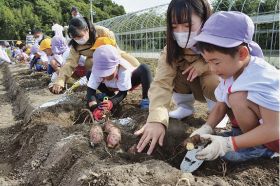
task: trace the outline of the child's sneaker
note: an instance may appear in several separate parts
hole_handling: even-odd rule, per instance
[[[149,99],[145,98],[146,99],[142,99],[140,103],[140,108],[143,109],[148,109],[149,107]]]
[[[279,153],[275,152],[270,156],[271,159],[275,158],[279,158]]]

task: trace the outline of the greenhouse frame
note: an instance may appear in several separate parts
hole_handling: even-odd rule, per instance
[[[131,53],[137,57],[152,58],[157,58],[160,52],[166,44],[166,15],[168,4],[164,4],[159,6],[154,7],[131,13],[116,17],[96,23],[98,25],[105,26],[114,32],[119,46],[121,49]],[[268,61],[279,68],[279,0],[212,0],[211,2],[214,12],[219,11],[240,11],[250,16],[255,24],[255,31],[254,40],[261,46]]]

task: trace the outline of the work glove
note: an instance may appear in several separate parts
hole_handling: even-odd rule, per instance
[[[81,86],[85,86],[87,83],[87,79],[85,75],[84,78],[83,76],[80,80],[76,81],[70,88],[72,92],[73,91],[77,89],[77,88]]]
[[[78,81],[76,82],[70,87],[71,91],[73,91],[77,89],[80,85],[80,82]]]
[[[111,111],[113,107],[113,104],[111,100],[103,100],[105,101],[101,102],[99,108],[100,108],[105,111]]]
[[[99,108],[98,108],[94,109],[94,111],[92,113],[93,116],[96,121],[98,121],[102,120],[105,115],[103,110]]]
[[[202,141],[210,141],[212,142],[203,149],[196,154],[196,158],[202,160],[213,160],[219,157],[219,156],[223,156],[228,152],[237,150],[236,145],[234,147],[234,138],[232,137],[225,137],[213,135],[205,134],[204,134],[200,136]]]
[[[203,125],[198,129],[193,132],[190,136],[191,137],[197,134],[198,135],[209,134],[213,134],[214,132],[214,131],[211,126],[206,123]]]

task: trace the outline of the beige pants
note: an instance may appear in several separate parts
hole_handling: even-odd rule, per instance
[[[199,101],[204,102],[206,101],[204,97],[205,97],[214,101],[216,101],[215,97],[214,92],[219,83],[219,81],[218,76],[209,71],[196,78],[191,82],[187,80],[187,75],[182,75],[182,71],[179,70],[174,81],[174,91],[178,93],[184,94],[188,94],[192,93],[194,95],[195,99]]]
[[[174,91],[178,93],[184,94],[188,94],[192,93],[194,95],[195,99],[199,101],[204,102],[206,101],[204,97],[205,97],[212,100],[212,101],[216,101],[215,97],[214,92],[219,83],[219,81],[218,76],[211,72],[210,71],[203,74],[199,77],[195,78],[192,82],[187,81],[187,75],[182,75],[182,71],[179,70],[176,77],[174,81],[175,84]],[[232,110],[228,107],[227,114],[231,120],[235,118],[234,117]]]

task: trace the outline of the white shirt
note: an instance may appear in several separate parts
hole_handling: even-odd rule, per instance
[[[229,78],[224,80],[224,79],[221,80],[219,84],[215,90],[215,96],[217,100],[217,101],[226,103],[229,108],[231,108],[231,107],[228,101],[229,89],[231,87],[234,80],[233,81],[233,77],[231,77]]]
[[[10,63],[11,63],[11,61],[7,54],[5,50],[0,46],[0,61],[3,61],[2,60],[7,62]],[[0,63],[1,65],[1,62]]]
[[[60,65],[61,67],[66,63],[66,59],[67,59],[70,53],[70,49],[68,47],[65,52],[62,54],[54,54],[53,57]]]
[[[117,76],[113,79],[109,81],[103,79],[105,78],[96,77],[92,72],[87,85],[87,86],[95,90],[97,90],[100,84],[103,83],[108,87],[111,88],[117,89],[120,91],[127,91],[131,89],[132,88],[131,81],[132,71],[129,69],[125,69],[125,68],[121,66],[120,65],[118,69]]]
[[[65,62],[64,57],[63,59],[63,54],[55,54],[53,55],[53,59],[54,59],[61,65],[59,66],[63,66]]]
[[[251,59],[248,65],[236,80],[234,81],[232,77],[225,80],[222,80],[216,89],[215,92],[216,99],[221,102],[225,102],[230,108],[228,101],[228,95],[233,92],[244,91],[248,92],[247,99],[255,103],[256,104],[268,109],[276,111],[280,111],[280,98],[279,94],[280,88],[279,89],[280,76],[280,72],[274,67],[265,61],[261,58],[251,56]]]

